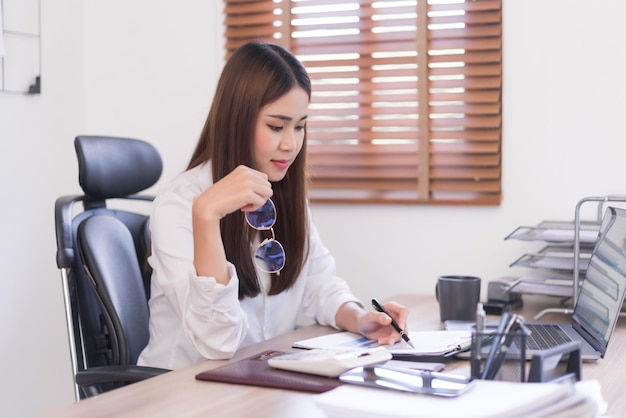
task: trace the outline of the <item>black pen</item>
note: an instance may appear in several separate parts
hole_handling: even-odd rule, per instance
[[[391,324],[394,329],[400,334],[403,340],[407,343],[413,348],[415,348],[414,344],[410,340],[408,336],[400,327],[389,313],[376,299],[372,299],[371,303],[374,309],[379,312],[384,313],[392,319]]]

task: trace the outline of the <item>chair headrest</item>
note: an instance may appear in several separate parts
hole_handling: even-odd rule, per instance
[[[162,174],[163,165],[161,157],[158,151],[153,145],[141,140],[116,137],[94,136],[77,136],[74,142],[78,160],[79,172],[79,183],[85,194],[96,199],[104,199],[128,196],[142,191],[155,184]]]

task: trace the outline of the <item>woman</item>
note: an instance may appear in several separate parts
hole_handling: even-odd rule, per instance
[[[240,47],[227,62],[218,83],[212,106],[189,165],[154,202],[151,215],[152,253],[149,261],[153,269],[150,308],[150,340],[139,359],[139,364],[174,369],[208,359],[230,358],[240,347],[271,338],[294,329],[298,316],[311,317],[321,324],[359,333],[386,345],[401,339],[390,324],[391,319],[383,313],[365,310],[344,281],[336,276],[334,259],[323,245],[311,220],[306,197],[306,121],[311,92],[310,78],[302,65],[288,50],[273,44],[253,42]],[[406,326],[407,309],[393,302],[385,306],[404,330]]]

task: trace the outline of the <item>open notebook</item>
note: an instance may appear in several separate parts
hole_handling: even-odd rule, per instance
[[[410,331],[409,334],[415,347],[413,348],[403,341],[388,347],[389,351],[393,354],[394,358],[401,358],[414,356],[418,357],[427,356],[446,356],[470,349],[471,343],[471,331],[467,330],[448,331],[444,330],[436,330],[434,331]],[[297,341],[293,345],[294,348],[300,348],[313,349],[317,348],[332,349],[362,348],[375,347],[380,345],[375,341],[358,334],[344,331],[333,334]]]

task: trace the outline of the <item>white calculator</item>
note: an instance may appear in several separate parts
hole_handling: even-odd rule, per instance
[[[381,347],[358,349],[342,350],[320,349],[314,349],[283,354],[271,358],[267,361],[270,366],[275,368],[330,377],[336,377],[348,370],[358,367],[366,366],[385,362],[391,359],[392,355],[388,349]]]

